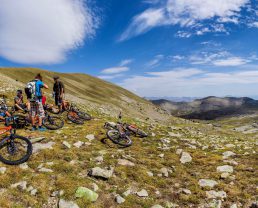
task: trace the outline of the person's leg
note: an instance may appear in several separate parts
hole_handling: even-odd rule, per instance
[[[34,103],[30,103],[30,116],[29,114],[31,121],[32,127],[32,131],[36,130],[37,129],[36,124],[37,107],[35,101]]]
[[[38,102],[37,105],[38,103],[38,108],[39,122],[39,130],[42,131],[46,130],[46,129],[42,127],[42,121],[45,116],[44,108],[42,102]]]

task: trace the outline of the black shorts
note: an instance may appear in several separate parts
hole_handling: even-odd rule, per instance
[[[59,96],[55,96],[55,105],[59,106],[62,105],[62,101],[63,101],[61,97]]]

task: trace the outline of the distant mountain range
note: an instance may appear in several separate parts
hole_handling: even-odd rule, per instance
[[[145,99],[153,101],[151,100],[166,100],[176,102],[190,102],[196,99],[200,99],[200,97],[145,97]]]
[[[240,114],[248,114],[258,110],[258,101],[251,98],[245,97],[239,97],[241,98],[233,97],[225,97],[221,98],[221,97],[210,96],[205,98],[200,99],[196,99],[192,101],[188,102],[176,102],[164,99],[152,100],[153,103],[173,115],[184,118],[191,119],[212,120],[221,117]]]

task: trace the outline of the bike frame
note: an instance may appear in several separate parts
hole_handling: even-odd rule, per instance
[[[16,131],[11,125],[7,127],[1,127],[0,130],[0,135],[2,135],[6,133],[9,133],[10,135],[3,138],[0,142],[0,146],[2,145],[7,141],[11,139],[12,139],[13,133],[14,135]]]

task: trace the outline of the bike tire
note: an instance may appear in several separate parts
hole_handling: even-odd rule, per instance
[[[23,163],[27,161],[30,157],[32,153],[33,148],[32,145],[31,141],[28,138],[17,135],[13,135],[13,139],[16,143],[18,141],[16,140],[21,140],[26,141],[24,142],[28,145],[27,146],[26,154],[22,157],[16,160],[11,160],[4,158],[0,153],[0,161],[4,163],[4,164],[11,165],[18,165]],[[0,146],[0,149],[4,148],[8,148],[8,144],[6,141],[4,144]]]
[[[128,129],[134,133],[136,134],[134,135],[137,135],[141,137],[141,138],[148,137],[148,134],[142,130],[140,129],[135,128],[128,126]]]
[[[86,112],[78,111],[77,113],[79,117],[80,118],[86,121],[88,121],[92,119],[91,115],[90,115],[87,113]]]
[[[107,136],[110,140],[116,144],[118,144],[124,147],[128,147],[132,145],[132,141],[128,135],[127,135],[123,138],[121,138],[119,131],[114,129],[110,129],[112,130],[107,131]],[[125,141],[126,139],[126,143],[123,143],[123,141]],[[117,136],[114,136],[115,135]]]
[[[69,120],[74,123],[76,124],[80,124],[80,125],[84,124],[84,120],[80,118],[76,112],[72,111],[68,112],[67,116],[68,120]]]
[[[48,116],[44,118],[42,122],[45,127],[50,130],[56,130],[60,129],[64,126],[64,122],[60,117],[56,116]]]

